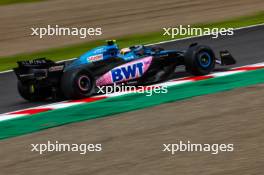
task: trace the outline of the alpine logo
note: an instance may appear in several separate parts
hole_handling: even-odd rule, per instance
[[[133,65],[128,65],[124,67],[120,67],[112,70],[111,73],[113,82],[118,82],[120,81],[133,79],[142,76],[144,72],[143,69],[143,62],[138,62],[140,63],[131,64]]]
[[[103,59],[103,54],[99,54],[97,55],[91,56],[87,59],[91,62],[93,62],[98,61]]]

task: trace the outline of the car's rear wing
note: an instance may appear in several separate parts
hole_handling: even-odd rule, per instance
[[[51,60],[49,60],[45,58],[37,58],[37,59],[22,61],[18,61],[17,63],[19,68],[28,68],[33,67],[31,68],[36,67],[36,68],[39,67],[47,67],[51,66],[55,64],[56,63]]]
[[[18,61],[17,63],[18,65],[19,66],[13,69],[18,79],[22,81],[33,80],[39,80],[47,78],[49,74],[54,73],[59,73],[63,71],[65,66],[65,64],[64,62],[58,63],[56,63],[51,60],[49,60],[45,58],[37,58],[37,59],[25,61]]]

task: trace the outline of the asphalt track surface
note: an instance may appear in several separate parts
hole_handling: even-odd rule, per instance
[[[121,0],[74,0],[48,0],[35,3],[30,3],[14,4],[6,6],[0,6],[0,10],[1,14],[0,19],[1,23],[0,32],[0,56],[6,56],[39,51],[46,49],[60,47],[74,44],[83,43],[93,40],[117,38],[132,34],[149,33],[147,32],[158,31],[164,27],[194,24],[201,24],[208,23],[250,15],[263,10],[264,0],[241,0],[237,1],[223,0],[197,0],[193,1],[187,0],[153,0]],[[48,25],[66,27],[101,27],[103,31],[103,35],[99,36],[88,36],[84,39],[74,36],[47,36],[40,39],[39,36],[31,36],[31,27],[44,27]]]
[[[264,26],[259,26],[235,31],[234,36],[223,36],[216,39],[212,39],[211,36],[207,36],[175,41],[158,45],[168,49],[186,49],[191,43],[195,42],[211,46],[215,50],[217,55],[220,50],[228,49],[237,60],[237,64],[232,66],[234,67],[257,63],[264,61],[264,53],[263,49],[264,41]],[[43,102],[33,102],[35,103],[28,102],[21,98],[18,93],[16,87],[16,78],[13,72],[8,73],[0,74],[0,90],[1,94],[0,99],[0,114],[2,113],[33,107],[51,103],[51,101]],[[181,67],[176,73],[174,77],[179,77],[188,76],[188,74],[182,71]]]

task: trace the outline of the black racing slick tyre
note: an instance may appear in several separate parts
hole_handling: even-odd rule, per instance
[[[89,97],[94,93],[95,87],[95,80],[89,71],[88,71],[84,69],[73,69],[75,70],[71,70],[64,72],[61,81],[61,89],[64,95],[67,99],[79,99]]]
[[[215,55],[213,51],[210,47],[202,45],[195,45],[188,48],[188,49],[185,54],[184,59],[186,70],[193,75],[204,75],[208,74],[213,71],[213,70],[215,66]]]
[[[17,84],[17,88],[19,93],[21,97],[28,101],[39,101],[43,100],[47,98],[46,94],[42,93],[31,84],[25,84],[20,81],[18,81]]]

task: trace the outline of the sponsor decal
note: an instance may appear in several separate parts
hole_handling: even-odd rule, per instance
[[[48,62],[46,60],[42,59],[35,59],[35,60],[21,61],[21,64],[24,65],[38,65],[45,64]]]
[[[133,79],[137,77],[141,77],[143,74],[143,62],[139,62],[131,65],[127,65],[123,67],[119,67],[115,69],[114,68],[111,72],[113,82],[120,82],[118,81]]]
[[[25,77],[30,76],[34,76],[34,73],[30,73],[32,74],[23,74],[18,76],[22,78]]]
[[[97,79],[96,82],[97,86],[101,86],[115,83],[120,82],[124,82],[124,81],[136,79],[143,76],[143,75],[148,69],[152,61],[152,57],[146,57],[138,60],[132,61],[125,64],[119,66],[109,71],[102,76]]]
[[[98,61],[103,59],[103,54],[97,54],[99,55],[94,55],[89,57],[88,60],[88,61],[93,62]]]
[[[64,69],[64,66],[62,65],[58,66],[54,66],[49,68],[49,72],[51,72],[60,71]]]

